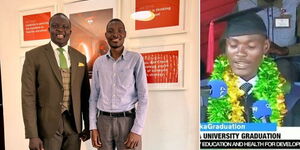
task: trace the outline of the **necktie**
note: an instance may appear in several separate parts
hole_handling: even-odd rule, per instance
[[[252,102],[253,104],[251,97],[250,99],[250,95],[248,98],[248,93],[251,89],[252,88],[252,84],[245,82],[247,83],[242,84],[240,87],[240,89],[244,91],[245,93],[241,98],[241,103],[243,107],[244,105],[244,112],[245,110],[244,117],[246,121],[247,122],[251,122],[252,118],[251,120],[252,116]]]
[[[58,48],[56,49],[60,52],[59,55],[59,59],[60,65],[59,63],[60,67],[60,68],[65,69],[67,69],[68,68],[66,58],[64,54],[63,53],[65,50],[62,48]]]
[[[251,84],[247,82],[243,84],[240,86],[240,89],[244,91],[246,93],[244,94],[245,96],[248,95],[248,93],[251,89],[252,88],[252,84]]]

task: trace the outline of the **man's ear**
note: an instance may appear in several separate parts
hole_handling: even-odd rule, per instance
[[[105,32],[105,39],[107,39],[107,32]]]
[[[270,47],[270,40],[268,39],[266,39],[264,45],[263,49],[264,47],[263,51],[264,49],[264,54],[265,54],[269,51]]]

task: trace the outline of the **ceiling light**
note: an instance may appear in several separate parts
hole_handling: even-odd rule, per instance
[[[88,19],[87,21],[90,25],[91,23],[92,25],[93,21],[92,19]]]
[[[136,13],[131,14],[131,18],[135,20],[142,21],[149,21],[153,19],[154,19],[155,15],[152,11],[137,11],[139,12],[134,12]]]

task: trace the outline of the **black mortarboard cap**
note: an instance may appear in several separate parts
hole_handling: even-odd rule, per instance
[[[214,21],[215,23],[227,21],[228,23],[227,28],[225,34],[226,37],[255,34],[267,35],[267,32],[266,27],[261,17],[256,14],[256,12],[258,12],[262,10],[267,7],[254,7],[256,8],[252,8],[241,11],[236,12],[226,15],[215,20]]]

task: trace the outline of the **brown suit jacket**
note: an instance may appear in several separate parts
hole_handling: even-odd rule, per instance
[[[48,44],[41,46],[27,52],[26,52],[22,75],[22,104],[23,116],[25,127],[25,134],[26,138],[31,138],[36,137],[45,138],[53,136],[58,128],[59,123],[59,119],[61,116],[61,108],[60,103],[63,98],[63,92],[62,77],[51,45],[48,42]],[[89,129],[88,112],[88,101],[90,92],[90,88],[86,61],[86,57],[72,47],[69,47],[69,52],[71,64],[71,90],[72,110],[76,125],[76,129],[79,134],[82,130],[82,115],[85,123],[85,128]]]

